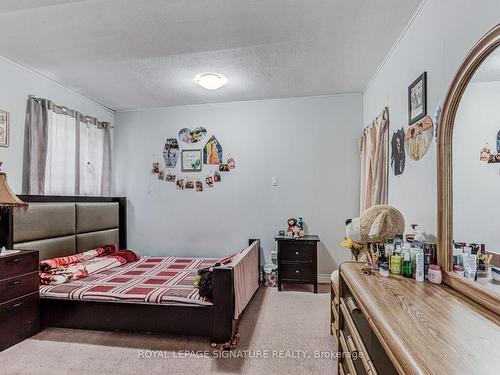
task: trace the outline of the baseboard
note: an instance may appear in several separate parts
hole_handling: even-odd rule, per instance
[[[318,283],[323,284],[329,284],[331,281],[331,274],[318,274],[317,278],[318,282]]]

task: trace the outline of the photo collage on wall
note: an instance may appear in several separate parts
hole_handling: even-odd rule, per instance
[[[427,113],[427,73],[423,72],[408,88],[408,127],[402,127],[393,132],[391,140],[390,163],[391,168],[395,176],[401,176],[405,171],[407,155],[412,160],[417,161],[422,160],[429,150],[432,143],[440,115],[441,109],[440,105],[437,106],[435,116],[434,114],[435,122]]]
[[[163,163],[156,160],[153,161],[152,168],[152,173],[156,175],[159,180],[174,183],[178,190],[192,190],[198,192],[202,192],[205,188],[210,189],[214,188],[216,184],[222,181],[221,172],[228,172],[236,167],[235,158],[229,157],[226,161],[224,158],[223,147],[215,135],[211,135],[206,141],[207,131],[204,127],[198,127],[194,129],[184,128],[179,131],[177,138],[171,137],[166,139],[163,151]]]
[[[500,163],[500,130],[499,130],[496,135],[496,141],[495,139],[496,149],[496,153],[493,153],[490,148],[488,142],[486,142],[480,152],[480,161],[486,162],[490,164],[495,163]]]

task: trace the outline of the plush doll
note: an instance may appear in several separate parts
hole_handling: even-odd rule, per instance
[[[287,229],[288,236],[289,236],[295,239],[298,239],[299,237],[300,228],[297,223],[297,219],[293,218],[289,218],[287,222],[288,226],[288,231]]]
[[[400,211],[393,207],[388,205],[376,205],[365,211],[360,217],[346,220],[346,239],[343,243],[344,247],[353,248],[346,245],[352,245],[353,243],[364,246],[369,242],[382,242],[389,238],[395,238],[396,235],[401,235],[404,233],[405,221],[403,216]]]

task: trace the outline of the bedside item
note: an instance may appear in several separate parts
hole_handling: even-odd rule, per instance
[[[428,271],[428,280],[433,283],[437,284],[441,284],[442,280],[442,276],[441,267],[438,265],[430,265]]]
[[[5,245],[0,251],[0,257],[6,256],[18,253],[21,251],[19,250],[6,250]]]
[[[278,235],[281,236],[285,236],[286,233],[285,230],[279,230]]]
[[[291,218],[287,220],[288,227],[287,231],[287,235],[288,237],[292,237],[294,239],[298,239],[299,237],[300,228],[298,225],[298,220],[295,218]]]
[[[318,236],[314,235],[307,235],[301,238],[296,239],[280,236],[275,237],[278,249],[278,290],[281,291],[283,284],[313,284],[314,288],[314,293],[317,293],[317,244],[320,240]]]
[[[0,257],[0,351],[5,349],[35,334],[39,331],[40,320],[39,315],[39,279],[38,274],[39,260],[39,256],[37,251],[28,250]]]

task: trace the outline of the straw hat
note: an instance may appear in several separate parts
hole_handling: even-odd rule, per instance
[[[360,217],[348,220],[346,224],[346,237],[362,244],[369,242],[382,242],[389,238],[393,238],[397,235],[401,235],[404,233],[405,223],[404,217],[398,209],[388,205],[376,205],[366,210]]]

